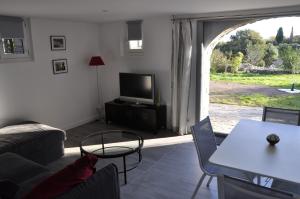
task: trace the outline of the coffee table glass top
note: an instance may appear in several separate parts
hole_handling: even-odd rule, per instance
[[[98,132],[87,137],[82,140],[80,144],[80,148],[83,153],[87,153],[96,155],[101,158],[106,158],[119,157],[133,153],[138,151],[142,148],[143,144],[143,138],[139,136],[135,133],[126,131],[118,130],[113,130],[109,131],[104,131]]]

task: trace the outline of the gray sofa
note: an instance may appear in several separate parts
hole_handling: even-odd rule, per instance
[[[4,127],[0,129],[0,154],[7,152],[12,152],[20,155],[35,162],[42,164],[46,164],[60,158],[60,157],[64,155],[64,142],[66,138],[65,132],[59,129],[51,127],[47,125],[41,124],[34,122],[24,122],[15,124]]]
[[[0,180],[7,180],[13,183],[18,187],[18,191],[12,196],[6,196],[6,198],[16,199],[20,199],[27,193],[36,185],[47,177],[52,174],[47,168],[39,164],[13,153],[5,153],[0,155]],[[98,170],[94,175],[84,182],[76,186],[68,192],[64,193],[57,197],[57,199],[100,199],[119,199],[120,197],[119,181],[118,176],[118,171],[116,165],[110,164],[102,169]],[[1,199],[1,195],[10,194],[9,192],[3,191],[0,186],[0,199]]]

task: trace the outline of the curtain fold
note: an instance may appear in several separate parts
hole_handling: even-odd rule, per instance
[[[172,91],[172,126],[172,130],[178,132],[179,135],[183,135],[187,133],[187,129],[189,98],[190,84],[191,70],[192,48],[192,25],[190,20],[183,20],[181,21],[174,21],[172,29],[172,64],[171,69]]]

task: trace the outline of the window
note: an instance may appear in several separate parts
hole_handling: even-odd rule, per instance
[[[26,53],[24,51],[23,39],[19,38],[2,38],[3,48],[5,56],[6,55],[11,54],[9,55],[16,54],[22,54]]]
[[[132,50],[142,50],[143,48],[143,44],[142,40],[133,40],[129,41],[129,49]]]
[[[32,56],[31,43],[28,41],[31,41],[31,37],[29,29],[29,20],[18,17],[0,16],[0,62],[8,62],[21,61],[32,60]]]
[[[137,20],[135,21],[129,21],[127,22],[128,32],[128,46],[129,52],[137,53],[142,52],[143,52],[143,48],[142,31],[142,22],[141,20]]]

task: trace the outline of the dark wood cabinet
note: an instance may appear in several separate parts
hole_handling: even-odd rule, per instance
[[[105,111],[106,123],[110,122],[127,126],[133,128],[148,130],[153,131],[155,134],[159,128],[166,128],[166,105],[158,105],[138,104],[134,104],[134,103],[115,100],[107,103],[105,103]]]

